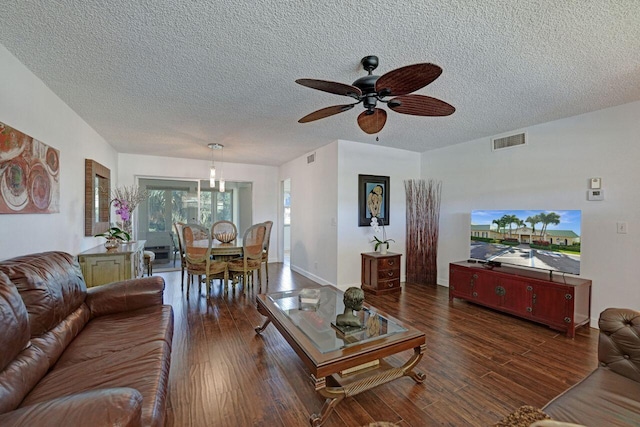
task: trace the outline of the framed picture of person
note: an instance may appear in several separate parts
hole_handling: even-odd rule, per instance
[[[358,182],[359,218],[358,226],[370,226],[372,216],[377,217],[380,225],[389,225],[390,214],[389,203],[390,177],[386,176],[362,175],[358,175]]]

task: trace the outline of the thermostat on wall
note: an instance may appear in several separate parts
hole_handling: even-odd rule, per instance
[[[599,189],[592,189],[588,190],[588,195],[587,199],[590,201],[600,201],[604,200],[604,195],[603,190]]]

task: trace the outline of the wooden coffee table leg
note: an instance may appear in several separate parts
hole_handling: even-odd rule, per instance
[[[263,325],[255,328],[256,333],[259,334],[265,330],[265,329],[271,322],[270,318],[267,317],[264,322]]]
[[[259,334],[264,331],[267,326],[271,323],[271,318],[269,317],[269,313],[265,310],[263,306],[259,304],[257,304],[257,311],[262,315],[266,317],[266,318],[262,326],[258,327],[255,328],[256,333]]]
[[[325,389],[321,394],[327,398],[321,410],[320,414],[312,414],[309,420],[312,427],[320,427],[327,419],[336,406],[344,399],[345,395],[344,391],[338,391],[336,390],[332,393],[329,389]],[[329,395],[333,395],[333,397],[327,397]]]
[[[420,347],[414,349],[414,355],[403,365],[404,375],[411,377],[415,382],[419,384],[423,383],[426,377],[425,373],[413,371],[413,369],[421,360],[423,355],[426,350],[426,343]]]
[[[326,398],[325,402],[319,414],[311,414],[309,419],[311,427],[320,427],[327,419],[337,405],[346,397],[346,393],[343,387],[327,387],[327,380],[329,379],[324,377],[320,378],[316,378],[312,373],[311,377],[315,390]]]

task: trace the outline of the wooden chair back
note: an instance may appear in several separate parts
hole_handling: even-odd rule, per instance
[[[208,265],[210,262],[211,257],[212,239],[208,229],[199,225],[190,223],[183,226],[183,238],[185,258],[188,269],[193,268],[201,269],[203,264]],[[204,240],[208,240],[208,243],[205,247]],[[199,243],[196,245],[196,240]]]
[[[272,228],[273,222],[274,221],[266,221],[262,224],[264,224],[266,229],[265,232],[265,236],[263,246],[263,250],[267,252],[268,253],[270,241],[270,236]]]
[[[266,225],[263,223],[253,225],[246,230],[243,237],[243,257],[253,260],[262,259],[263,248],[266,231]]]

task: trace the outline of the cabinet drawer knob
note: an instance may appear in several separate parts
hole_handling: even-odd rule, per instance
[[[506,293],[506,289],[504,287],[500,286],[496,286],[495,291],[496,294],[500,296],[504,296]]]
[[[392,283],[388,283],[388,287],[390,288],[394,287],[394,284]]]
[[[472,296],[473,295],[475,297],[479,296],[478,295],[478,293],[477,292],[473,292]]]
[[[387,275],[390,277],[391,277],[395,274],[394,273],[393,271],[389,271],[388,273],[387,271]]]
[[[567,293],[566,295],[565,293],[565,299],[570,300],[572,299],[572,295]]]
[[[533,289],[533,287],[531,286],[527,286],[526,290],[528,291],[532,291]]]
[[[532,307],[526,307],[526,311],[528,312],[532,312]]]
[[[394,265],[395,261],[396,260],[388,260],[388,264],[391,266]]]
[[[565,317],[564,320],[565,323],[569,323],[571,322],[571,318],[569,317]]]

